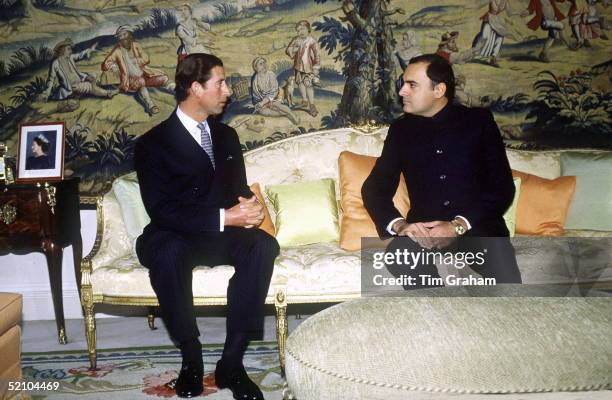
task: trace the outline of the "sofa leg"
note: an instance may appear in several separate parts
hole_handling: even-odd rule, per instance
[[[148,312],[147,319],[150,330],[155,330],[158,328],[156,327],[155,326],[155,308],[154,306],[150,306],[149,308],[148,306]]]
[[[276,328],[279,357],[279,362],[281,370],[281,376],[285,377],[285,346],[288,333],[288,323],[286,309],[287,311],[286,295],[284,289],[279,289],[276,293],[275,299],[276,317]]]
[[[90,365],[90,370],[95,370],[97,367],[96,340],[96,326],[94,310],[93,295],[91,285],[84,285],[81,290],[83,310],[84,310],[86,336]]]

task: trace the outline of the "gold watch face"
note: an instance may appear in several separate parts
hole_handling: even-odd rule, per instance
[[[459,235],[463,235],[465,233],[465,229],[462,225],[458,224],[456,225],[455,226],[455,232]]]

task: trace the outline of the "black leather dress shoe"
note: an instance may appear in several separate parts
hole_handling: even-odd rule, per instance
[[[189,398],[199,396],[203,391],[203,373],[202,369],[187,365],[182,367],[175,385],[176,394],[180,397],[185,398]]]
[[[215,372],[215,379],[217,387],[221,389],[227,388],[232,391],[234,399],[239,400],[264,400],[263,394],[256,384],[249,378],[245,370],[242,366],[240,368],[229,371],[224,368],[223,364],[219,360]]]

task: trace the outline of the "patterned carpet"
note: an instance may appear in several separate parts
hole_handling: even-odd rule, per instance
[[[88,371],[89,362],[86,352],[71,352],[25,353],[21,356],[24,379],[29,385],[46,382],[48,390],[38,390],[29,392],[32,399],[132,399],[179,398],[165,384],[177,376],[181,363],[180,351],[172,347],[157,347],[153,348],[133,348],[98,350],[98,371]],[[245,355],[244,363],[248,374],[261,388],[267,400],[281,400],[284,381],[280,376],[276,343],[257,342],[250,345]],[[222,345],[204,345],[202,350],[204,361],[205,374],[204,379],[205,390],[201,397],[211,400],[230,400],[233,396],[229,390],[220,390],[215,386],[214,371],[216,361],[221,357]]]

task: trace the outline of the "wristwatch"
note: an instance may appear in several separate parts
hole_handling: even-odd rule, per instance
[[[463,225],[458,222],[457,219],[454,219],[450,221],[454,228],[455,234],[456,232],[457,236],[462,236],[464,233],[465,235],[466,230],[463,226]]]

